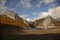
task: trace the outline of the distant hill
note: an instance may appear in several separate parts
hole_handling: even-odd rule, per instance
[[[43,18],[35,21],[34,23],[37,29],[38,28],[55,28],[60,26],[60,21],[56,21],[55,19],[48,15],[46,18]]]
[[[18,14],[13,11],[9,10],[6,10],[5,13],[1,14],[0,17],[0,22],[1,24],[12,25],[22,27],[24,29],[26,29],[30,27],[33,28],[55,28],[60,26],[60,21],[55,20],[55,19],[48,15],[46,18],[42,18],[34,21],[28,22],[29,21],[22,19],[24,18],[19,17]]]
[[[25,19],[24,21],[21,17],[17,16],[19,15],[14,12],[10,10],[6,10],[6,12],[5,13],[0,15],[0,23],[10,25],[19,26],[23,28],[28,28],[28,24],[27,23]]]

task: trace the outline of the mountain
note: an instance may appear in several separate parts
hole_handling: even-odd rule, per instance
[[[18,14],[17,14],[14,12],[10,10],[6,10],[5,13],[0,15],[0,23],[3,24],[11,25],[18,26],[24,28],[28,28],[28,25],[26,21],[24,20],[22,19],[24,18],[19,17]]]
[[[17,16],[18,18],[18,13],[17,15],[14,11],[10,10],[7,9],[3,14],[0,15],[5,15],[10,18],[15,19],[16,19]]]
[[[38,28],[55,28],[59,26],[60,26],[60,21],[56,21],[55,19],[48,15],[46,18],[43,18],[35,21],[34,23],[37,29]]]

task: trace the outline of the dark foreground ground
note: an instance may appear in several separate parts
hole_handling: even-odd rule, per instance
[[[46,34],[36,35],[30,34],[32,35],[26,35],[14,34],[2,34],[0,35],[1,39],[0,40],[60,40],[60,34]]]
[[[58,28],[50,30],[25,30],[21,31],[21,28],[17,26],[9,25],[0,24],[0,40],[60,40],[60,28]],[[21,33],[22,31],[22,35]],[[23,34],[24,34],[24,35],[23,36]],[[37,36],[37,34],[38,34],[38,35]]]

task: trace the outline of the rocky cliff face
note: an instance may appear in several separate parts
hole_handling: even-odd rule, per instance
[[[15,20],[16,18],[17,16],[18,18],[18,13],[17,15],[14,11],[10,10],[6,10],[2,15],[6,15],[6,16]]]
[[[12,11],[11,10],[7,10],[5,13],[0,15],[0,23],[5,24],[17,26],[19,26],[23,28],[28,28],[28,26],[25,22],[24,24],[25,19],[24,21],[20,16],[19,18],[18,14],[16,14]]]
[[[28,27],[35,28],[52,28],[59,27],[60,25],[60,21],[57,21],[50,16],[48,16],[45,18],[40,19],[33,21],[29,22],[18,16],[19,15],[14,12],[10,10],[6,10],[5,13],[0,15],[0,23],[5,24],[17,26],[19,26],[25,29],[30,28]]]
[[[45,17],[47,18],[43,18],[35,21],[34,23],[36,26],[36,28],[57,28],[55,27],[60,26],[60,20],[59,22],[55,20],[50,16]]]

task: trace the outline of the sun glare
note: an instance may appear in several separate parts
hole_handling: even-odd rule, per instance
[[[30,19],[28,18],[25,20],[30,21]]]

